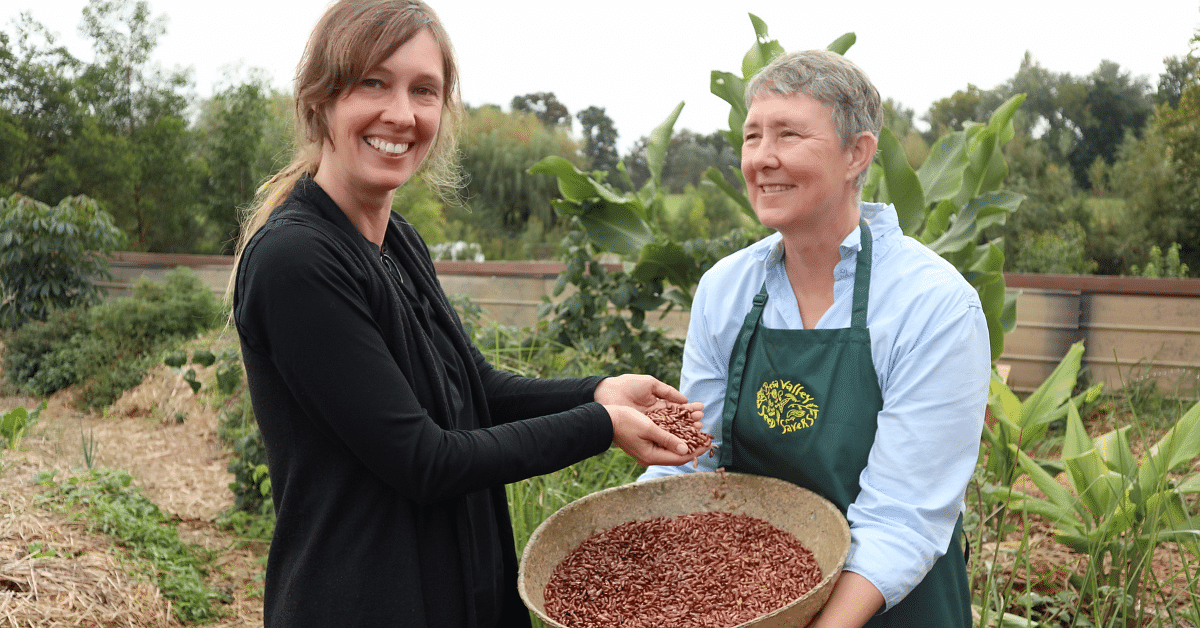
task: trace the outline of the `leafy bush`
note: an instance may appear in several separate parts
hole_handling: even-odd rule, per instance
[[[1149,254],[1149,259],[1145,267],[1140,269],[1138,265],[1131,266],[1131,273],[1135,276],[1154,278],[1184,278],[1188,276],[1189,268],[1187,264],[1181,263],[1180,258],[1180,243],[1172,243],[1164,260],[1161,249],[1156,245],[1151,247]]]
[[[1011,268],[1017,272],[1087,275],[1095,273],[1098,268],[1098,262],[1086,257],[1086,234],[1082,226],[1072,220],[1056,229],[1033,233],[1023,233],[1019,237],[1022,256]]]
[[[94,277],[109,277],[105,255],[115,250],[124,238],[113,220],[95,201],[82,196],[68,197],[55,207],[15,193],[6,199],[0,199],[0,298],[0,324],[11,329],[31,320],[44,320],[52,311],[97,303],[102,297],[102,290],[91,282]]]
[[[79,307],[52,313],[45,321],[31,321],[10,334],[5,341],[4,366],[7,379],[22,390],[34,395],[47,395],[72,385],[81,386],[75,404],[86,409],[110,405],[122,392],[140,383],[159,353],[173,343],[218,325],[223,319],[221,304],[191,269],[179,268],[168,273],[161,284],[142,278],[135,284],[132,296],[112,299],[90,308]]]

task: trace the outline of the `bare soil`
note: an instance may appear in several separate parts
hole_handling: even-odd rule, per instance
[[[82,525],[36,505],[41,488],[30,482],[37,472],[56,471],[59,479],[86,472],[85,446],[91,441],[93,467],[127,470],[143,493],[176,521],[181,538],[217,554],[207,579],[226,598],[221,619],[213,625],[222,628],[262,627],[261,562],[265,547],[250,547],[217,525],[217,517],[234,503],[228,486],[234,477],[226,469],[230,453],[217,435],[220,408],[211,407],[213,396],[206,391],[215,378],[211,368],[194,367],[205,387],[195,395],[179,373],[160,364],[136,387],[103,412],[81,412],[73,406],[70,390],[49,397],[37,423],[14,450],[5,450],[0,461],[0,626],[33,627],[79,626],[156,628],[180,626],[156,587],[128,576],[110,537],[87,534]],[[0,396],[0,412],[20,405],[32,410],[42,399],[18,396]]]

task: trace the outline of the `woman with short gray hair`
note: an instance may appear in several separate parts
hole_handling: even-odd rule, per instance
[[[698,470],[725,469],[783,478],[826,497],[846,514],[851,530],[851,548],[832,595],[811,626],[970,627],[970,592],[961,540],[965,490],[974,470],[990,378],[990,341],[977,293],[953,266],[901,231],[892,205],[861,202],[861,188],[876,151],[882,120],[880,95],[864,72],[842,56],[826,51],[801,51],[779,57],[747,84],[747,117],[743,130],[742,167],[750,200],[760,221],[777,232],[719,262],[703,276],[695,294],[684,352],[680,391],[704,407],[704,428],[719,446],[717,459],[701,458]],[[693,471],[692,465],[649,467],[642,479]]]

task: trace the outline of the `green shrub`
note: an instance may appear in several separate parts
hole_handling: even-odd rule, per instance
[[[6,378],[21,390],[36,395],[47,395],[72,385],[80,386],[75,404],[84,408],[97,408],[109,405],[124,391],[140,383],[160,352],[182,339],[190,338],[221,323],[223,317],[221,304],[195,273],[184,267],[168,272],[161,284],[142,278],[135,284],[132,296],[112,299],[95,306],[54,312],[46,320],[27,323],[6,337],[4,359]]]
[[[91,282],[93,278],[109,276],[105,255],[115,250],[123,237],[110,216],[94,201],[83,196],[69,197],[54,207],[19,194],[0,199],[0,325],[13,329],[30,320],[44,320],[52,311],[99,302],[103,292]]]

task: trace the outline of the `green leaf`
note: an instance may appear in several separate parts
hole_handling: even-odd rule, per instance
[[[626,204],[598,203],[593,209],[579,218],[592,242],[603,249],[624,255],[633,255],[638,253],[642,247],[654,240],[654,235],[648,224]]]
[[[1096,447],[1086,429],[1074,404],[1068,403],[1066,426],[1062,447],[1062,458],[1071,458],[1082,455]]]
[[[1084,349],[1083,340],[1072,345],[1065,356],[1046,379],[1023,403],[1023,410],[1026,421],[1025,426],[1027,430],[1032,426],[1044,425],[1059,416],[1058,412],[1070,395],[1076,384]]]
[[[1008,213],[1015,211],[1023,197],[1014,193],[1003,191],[993,191],[970,199],[957,215],[954,221],[945,232],[928,246],[933,250],[943,255],[953,252],[959,252],[974,246],[981,231],[993,224],[1003,223]]]
[[[1082,517],[1086,517],[1090,515],[1077,497],[1059,483],[1029,456],[1022,451],[1017,451],[1018,460],[1021,467],[1034,483],[1047,497],[1048,501],[1065,513],[1072,511]]]
[[[660,280],[664,280],[676,286],[691,286],[695,279],[687,270],[696,268],[680,244],[673,242],[665,243],[650,243],[643,247],[637,264],[630,274],[635,279],[642,283],[647,284]]]
[[[748,112],[744,100],[745,83],[741,78],[731,73],[712,70],[710,80],[710,92],[728,102],[730,106],[728,117],[729,130],[721,131],[734,151],[740,158],[743,141],[742,131]]]
[[[742,74],[745,79],[750,79],[775,58],[783,54],[784,50],[778,41],[769,38],[766,22],[752,14],[748,14],[750,18],[756,34],[756,40],[744,56],[742,64]]]
[[[1096,522],[1100,522],[1115,511],[1124,493],[1124,478],[1110,471],[1097,450],[1093,448],[1083,454],[1072,457],[1064,457],[1067,472],[1081,500]]]
[[[179,368],[183,366],[187,360],[186,352],[182,351],[173,351],[164,356],[164,363],[168,366],[174,368]]]
[[[965,149],[965,133],[957,131],[945,135],[938,139],[932,147],[929,155],[917,171],[927,202],[936,203],[955,198],[962,186],[963,173],[971,161]]]
[[[1138,485],[1141,491],[1152,492],[1163,483],[1170,471],[1200,455],[1200,401],[1181,417],[1161,439],[1144,454],[1140,466]]]
[[[193,357],[192,359],[193,363],[206,367],[211,366],[216,360],[216,356],[211,351],[203,349],[198,349],[193,353]]]
[[[1130,480],[1136,480],[1138,471],[1137,463],[1133,456],[1127,434],[1133,426],[1125,426],[1106,433],[1094,439],[1094,444],[1109,467],[1117,471]]]
[[[685,103],[681,101],[666,119],[651,132],[646,150],[647,162],[653,184],[657,187],[661,185],[661,176],[666,154],[673,134],[673,127],[679,116]]]
[[[976,287],[988,326],[991,355],[993,361],[999,359],[1004,349],[1004,335],[1002,327],[998,320],[1006,293],[1003,275],[998,272],[992,273],[974,273],[968,280]],[[1035,428],[1035,432],[1030,436],[1044,434],[1045,426],[1041,428]]]
[[[826,49],[844,56],[847,51],[856,43],[856,34],[853,32],[847,32],[836,39],[827,46]]]
[[[886,127],[881,130],[879,138],[879,151],[878,158],[883,170],[882,189],[884,201],[892,203],[896,208],[901,228],[905,234],[912,236],[925,218],[925,198],[920,181],[908,162],[902,146],[892,131]]]
[[[710,166],[704,174],[704,177],[715,185],[720,189],[730,198],[735,201],[743,213],[753,218],[757,221],[757,217],[753,209],[747,196],[742,191],[737,189],[728,182],[716,167]],[[740,170],[730,167],[736,173],[741,176]]]
[[[588,175],[580,171],[571,162],[560,156],[552,155],[542,159],[527,170],[531,174],[545,174],[557,176],[559,188],[565,199],[578,203],[588,199],[597,197],[609,202],[622,203],[629,202],[628,198],[623,195],[616,193],[606,186],[597,182]]]

